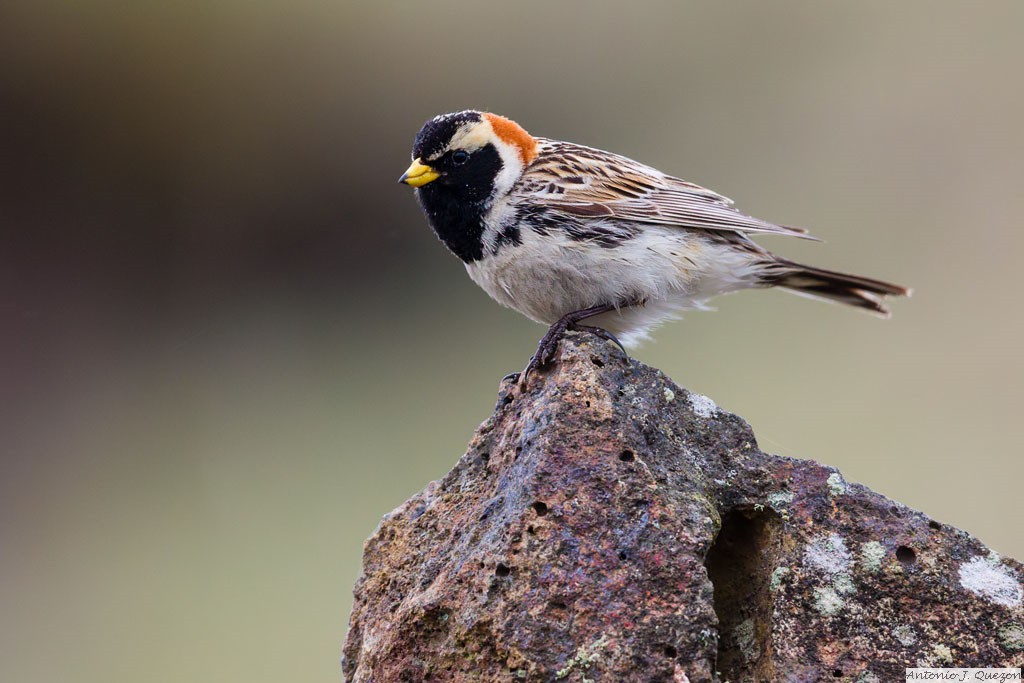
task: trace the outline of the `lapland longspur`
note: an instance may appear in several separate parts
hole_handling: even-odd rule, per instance
[[[492,113],[464,111],[440,115],[426,122],[415,138],[411,165],[399,181],[413,187],[432,229],[452,253],[462,260],[471,278],[498,302],[550,327],[519,381],[524,384],[531,371],[551,360],[564,330],[583,326],[629,347],[647,336],[652,327],[688,309],[700,309],[713,296],[750,288],[779,287],[798,294],[847,304],[888,317],[884,297],[909,295],[908,288],[878,280],[806,266],[776,256],[751,240],[750,235],[771,234],[810,238],[803,230],[779,225],[739,213],[727,197],[619,155],[571,143],[532,136],[515,122]]]

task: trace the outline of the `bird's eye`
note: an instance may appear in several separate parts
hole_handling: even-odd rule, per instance
[[[458,150],[452,153],[451,159],[452,163],[457,166],[463,165],[468,161],[470,156],[468,152],[462,150]]]

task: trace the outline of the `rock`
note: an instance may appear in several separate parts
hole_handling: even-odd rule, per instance
[[[432,483],[385,518],[367,543],[343,658],[345,682],[586,682],[903,681],[905,666],[1024,666],[1024,616],[1021,563],[997,555],[971,536],[844,479],[834,468],[761,452],[747,423],[677,386],[658,371],[626,358],[613,346],[585,335],[570,335],[562,345],[559,363],[531,380],[528,394],[519,397],[512,382],[503,383],[494,414],[478,429],[465,454],[443,480]]]

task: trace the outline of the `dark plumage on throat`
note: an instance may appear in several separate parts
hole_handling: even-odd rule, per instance
[[[493,200],[495,178],[502,169],[502,160],[495,146],[489,144],[472,152],[468,160],[460,164],[453,162],[451,151],[428,163],[441,174],[438,179],[416,190],[416,194],[432,228],[448,249],[464,262],[469,263],[480,259],[483,255],[482,236],[485,228],[483,219]]]

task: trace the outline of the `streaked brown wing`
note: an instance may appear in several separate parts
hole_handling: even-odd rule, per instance
[[[739,213],[728,198],[705,188],[665,174],[622,156],[565,142],[538,139],[541,153],[526,171],[517,192],[524,200],[543,204],[550,210],[581,217],[609,217],[644,223],[686,228],[785,235],[813,239],[802,229],[778,225]]]

